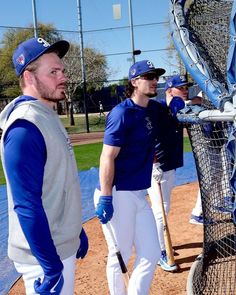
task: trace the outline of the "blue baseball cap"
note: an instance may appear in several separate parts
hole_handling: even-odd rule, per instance
[[[19,44],[17,48],[15,50],[12,57],[13,62],[16,74],[19,77],[23,72],[28,65],[47,52],[57,52],[59,57],[61,58],[66,54],[69,49],[69,42],[62,40],[56,42],[51,45],[46,41],[42,38],[31,38]]]
[[[166,72],[164,69],[160,68],[155,68],[152,62],[148,60],[144,60],[137,62],[132,65],[129,70],[129,72],[128,79],[130,80],[136,77],[147,73],[152,72],[156,73],[157,76],[161,76],[162,75]]]
[[[183,75],[176,75],[174,76],[173,76],[166,81],[165,87],[165,91],[170,88],[185,86],[185,85],[190,87],[191,85],[192,87],[193,83],[187,81],[185,76]]]

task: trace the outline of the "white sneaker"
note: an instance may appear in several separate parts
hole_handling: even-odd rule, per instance
[[[225,214],[232,213],[234,209],[234,203],[232,197],[228,196],[225,196],[224,199],[224,203],[222,204],[220,204],[216,206],[214,206],[215,210],[216,210],[221,213]]]
[[[174,262],[174,264],[170,266],[169,264],[168,266],[167,259],[167,255],[165,250],[161,251],[161,257],[158,263],[158,265],[160,265],[162,269],[169,272],[173,272],[177,270],[178,268],[178,267]]]
[[[192,214],[190,219],[189,222],[190,223],[192,224],[203,225],[204,221],[203,223],[203,219],[202,215],[198,216]]]

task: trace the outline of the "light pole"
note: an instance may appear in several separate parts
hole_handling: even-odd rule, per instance
[[[80,52],[81,68],[81,72],[83,88],[83,100],[85,117],[86,121],[86,125],[87,133],[89,133],[90,132],[89,127],[88,113],[87,106],[87,100],[86,81],[86,76],[84,58],[84,51],[83,38],[82,21],[81,4],[80,0],[77,0],[78,21],[79,23],[80,41]]]
[[[129,13],[129,17],[130,31],[131,44],[132,56],[132,62],[135,63],[134,45],[134,40],[133,25],[132,9],[132,4],[131,0],[128,0]]]
[[[135,55],[137,55],[141,54],[141,50],[135,50],[134,43],[133,23],[132,10],[132,4],[131,0],[128,0],[129,19],[130,34],[131,46],[132,57],[127,59],[127,61],[131,61],[132,64],[136,63],[135,62]],[[121,8],[120,4],[113,4],[113,15],[114,19],[118,19],[117,20],[121,18]]]
[[[37,25],[37,18],[36,9],[36,5],[35,0],[32,0],[32,7],[33,19],[34,33],[34,37],[37,38],[38,38]]]

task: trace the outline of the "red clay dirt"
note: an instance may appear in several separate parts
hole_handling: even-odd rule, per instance
[[[175,251],[175,261],[179,266],[179,270],[174,273],[169,273],[164,271],[158,266],[151,286],[150,295],[185,295],[188,274],[191,266],[197,256],[201,253],[203,234],[203,227],[200,225],[193,225],[189,223],[191,212],[196,200],[198,189],[198,182],[192,183],[176,187],[172,193],[171,209],[168,218],[169,225],[173,247]],[[97,218],[93,218],[83,225],[89,239],[89,250],[87,255],[84,260],[78,260],[77,265],[75,283],[75,295],[109,295],[105,271],[107,255],[107,249],[105,240],[101,228],[101,226]],[[91,133],[87,133],[71,135],[72,144],[81,144],[102,141],[103,136],[103,132],[95,132]],[[21,295],[25,293],[22,279],[19,279],[11,289],[8,295]],[[128,266],[131,273],[134,257],[133,255]]]

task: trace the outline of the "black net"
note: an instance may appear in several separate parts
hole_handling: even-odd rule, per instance
[[[234,206],[235,196],[231,184],[231,176],[235,161],[231,159],[227,147],[229,137],[234,127],[232,122],[214,122],[198,120],[193,121],[194,117],[186,113],[182,115],[186,124],[194,155],[200,187],[204,222],[204,230],[203,251],[198,263],[194,264],[194,269],[192,279],[191,294],[199,295],[209,294],[236,295],[236,242],[234,213]],[[233,1],[221,0],[195,0],[197,1],[186,1],[185,27],[189,30],[189,37],[207,66],[212,78],[226,87],[227,83],[226,71],[227,65],[227,57],[229,45],[229,27],[230,17]],[[205,96],[202,107],[206,109],[215,109],[206,96]]]
[[[235,232],[235,225],[233,221],[233,211],[234,195],[230,183],[230,178],[232,166],[226,145],[230,131],[232,127],[231,123],[219,122],[209,122],[201,124],[188,124],[187,128],[189,136],[191,142],[196,163],[201,193],[204,222],[204,239],[202,256],[194,272],[192,289],[194,294],[236,294],[236,282],[235,277],[236,273]]]
[[[196,46],[200,54],[200,55],[207,64],[214,79],[223,84],[226,85],[226,62],[229,43],[229,23],[232,6],[233,1],[221,0],[197,0],[192,3],[189,8],[185,18],[188,30],[191,32],[191,40]]]

